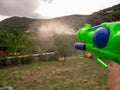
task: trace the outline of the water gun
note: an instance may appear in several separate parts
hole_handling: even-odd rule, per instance
[[[77,33],[78,38],[81,42],[85,42],[83,43],[75,43],[75,48],[79,50],[89,51],[93,53],[94,55],[95,60],[101,65],[105,68],[107,68],[107,64],[105,63],[100,59],[101,57],[109,60],[112,60],[120,64],[120,21],[116,21],[118,22],[112,22],[108,23],[106,22],[96,26],[92,27],[91,26],[90,24],[84,24],[84,27],[79,29]]]

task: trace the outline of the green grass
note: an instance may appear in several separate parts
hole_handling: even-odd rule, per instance
[[[77,57],[71,57],[66,59],[68,60],[64,61],[57,61],[41,62],[28,65],[12,67],[10,68],[6,68],[0,69],[0,87],[10,86],[14,88],[14,90],[109,90],[107,83],[107,81],[106,70],[101,67],[101,66],[97,64],[97,62],[92,59],[88,59],[80,58],[76,56]]]

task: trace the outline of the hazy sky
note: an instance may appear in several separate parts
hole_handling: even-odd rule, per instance
[[[83,14],[85,15],[92,14],[92,13],[103,9],[106,8],[110,7],[114,5],[120,4],[120,0],[0,0],[0,20],[1,20],[8,17],[13,16],[32,17],[30,18],[52,18],[66,15],[77,14]]]

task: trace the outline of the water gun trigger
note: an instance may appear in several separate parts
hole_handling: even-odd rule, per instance
[[[107,64],[102,61],[99,57],[100,56],[95,55],[95,59],[103,68],[107,68],[109,66]]]

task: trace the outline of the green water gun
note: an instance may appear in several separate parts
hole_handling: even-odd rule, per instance
[[[85,24],[84,27],[79,29],[77,33],[78,37],[78,38],[81,42],[85,42],[83,43],[76,43],[75,46],[76,49],[89,51],[93,53],[95,58],[97,62],[103,66],[105,68],[107,68],[107,64],[104,63],[100,58],[102,57],[110,60],[114,60],[116,62],[120,64],[120,21],[116,22],[106,23],[108,22],[103,23],[100,25],[98,25],[93,27],[92,28],[90,24]]]

